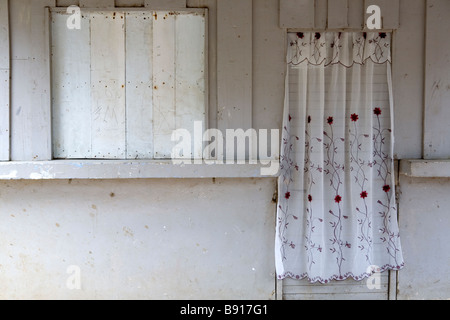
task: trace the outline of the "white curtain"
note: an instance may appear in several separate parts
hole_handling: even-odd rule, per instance
[[[349,33],[333,32],[317,33],[289,33],[288,40],[288,67],[279,188],[276,247],[276,264],[278,278],[308,279],[312,282],[328,283],[333,280],[343,280],[349,278],[361,280],[377,272],[382,272],[389,269],[398,270],[404,266],[398,229],[393,161],[393,140],[392,121],[393,107],[391,77],[391,33]]]

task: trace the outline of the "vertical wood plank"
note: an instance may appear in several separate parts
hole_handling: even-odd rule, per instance
[[[252,103],[253,43],[253,23],[252,0],[230,0],[228,1],[218,1],[218,24],[217,28],[218,36],[217,54],[218,82],[218,129],[225,133],[227,129],[241,129],[246,130],[252,128]],[[234,160],[232,155],[227,154],[227,159]],[[233,146],[233,141],[229,141],[228,144]],[[223,146],[227,146],[227,141],[225,141]]]
[[[175,15],[169,15],[169,12],[159,11],[154,13],[153,26],[153,69],[153,101],[154,133],[154,157],[157,159],[165,159],[171,157],[172,150],[175,145],[171,140],[172,133],[176,128],[175,114],[176,110],[175,101],[175,54],[176,50],[175,41]]]
[[[333,0],[328,2],[328,28],[333,29],[340,29],[348,27],[348,0]]]
[[[427,0],[427,7],[426,38],[426,64],[425,87],[425,124],[424,129],[425,133],[424,150],[425,159],[448,159],[450,156],[450,145],[448,120],[450,117],[450,74],[448,71],[450,68],[450,41],[443,41],[442,35],[446,35],[447,39],[450,32],[450,21],[448,18],[450,14],[450,2],[446,0]]]
[[[115,6],[118,7],[144,7],[144,0],[115,0]]]
[[[176,93],[175,97],[176,103],[176,129],[187,129],[189,132],[194,133],[194,122],[201,122],[204,129],[206,126],[206,68],[205,62],[206,52],[205,40],[206,34],[206,21],[203,13],[193,14],[182,14],[176,15],[176,58]],[[192,158],[199,159],[203,158],[203,149],[201,140],[200,143],[193,143]]]
[[[10,161],[10,79],[10,70],[6,69],[0,69],[0,161]]]
[[[314,28],[315,23],[314,22],[315,17],[314,12],[315,0],[280,0],[280,28]],[[219,1],[220,3],[224,1]]]
[[[163,10],[176,9],[185,8],[186,6],[186,0],[145,0],[145,7],[147,7],[153,10]]]
[[[68,7],[72,5],[80,6],[79,5],[79,0],[56,0],[56,6],[59,7]]]
[[[217,128],[217,0],[187,0],[186,3],[187,7],[198,8],[208,8],[208,40],[207,38],[208,46],[208,96],[209,101],[208,106],[208,128]]]
[[[394,98],[395,104],[394,111],[395,115],[394,118],[395,122],[394,126],[396,141],[402,141],[395,144],[395,159],[421,159],[423,156],[423,130],[425,70],[424,66],[425,60],[425,39],[426,19],[425,15],[426,9],[426,3],[422,0],[409,0],[401,2],[401,8],[402,26],[394,33],[393,48],[393,70]]]
[[[224,132],[227,129],[248,129],[252,127],[252,60],[253,46],[252,35],[253,31],[252,26],[252,0],[229,0],[229,1],[218,1],[218,47],[217,51],[218,73],[218,128]]]
[[[398,271],[389,271],[388,293],[388,296],[389,300],[393,300],[393,301],[397,300],[398,280]]]
[[[314,10],[315,18],[314,24],[316,29],[322,30],[326,29],[327,25],[328,7],[327,0],[315,0],[315,6]]]
[[[153,19],[152,12],[128,12],[126,16],[126,97],[127,119],[126,133],[127,139],[127,159],[152,159],[154,154],[153,141],[153,32]]]
[[[348,279],[344,281],[333,281],[325,285],[320,284],[318,283],[312,284],[305,280],[299,280],[287,279],[283,280],[283,298],[286,300],[388,300],[389,282],[389,272],[380,273],[380,287],[372,290],[367,286],[367,280],[361,281],[356,281],[352,279]]]
[[[253,114],[252,127],[257,130],[265,129],[270,131],[271,129],[282,128],[282,123],[283,105],[285,93],[284,82],[285,84],[286,58],[285,50],[286,48],[286,33],[284,29],[279,28],[277,15],[278,9],[278,3],[271,0],[259,0],[253,4],[253,87]],[[278,155],[278,150],[271,150],[271,145],[269,142],[268,148],[269,155],[275,159]],[[268,156],[260,153],[259,156],[266,159]]]
[[[10,69],[9,43],[9,13],[8,0],[0,0],[0,69]]]
[[[362,0],[348,0],[348,24],[349,28],[360,30],[362,30],[364,27],[365,22],[364,19],[367,7],[365,9],[364,5],[364,1]]]
[[[124,21],[125,17],[123,12],[97,12],[91,14],[91,95],[92,117],[92,154],[94,158],[113,159],[124,159],[126,156],[126,142],[125,131],[126,124],[125,113],[125,42]]]
[[[114,0],[79,0],[80,7],[83,8],[114,8],[115,4]]]
[[[52,15],[52,106],[53,156],[58,159],[71,158],[91,158],[91,93],[90,86],[91,82],[90,73],[91,60],[90,55],[90,24],[89,15],[82,15],[81,30],[70,30],[65,26],[69,15],[55,12]]]
[[[11,24],[11,52],[12,56],[11,63],[12,77],[11,88],[11,160],[48,160],[52,159],[51,144],[51,108],[50,85],[50,71],[49,16],[45,6],[55,6],[55,0],[16,0],[10,2]]]
[[[0,0],[0,161],[6,161],[10,160],[10,50],[9,27],[9,13],[8,0]]]

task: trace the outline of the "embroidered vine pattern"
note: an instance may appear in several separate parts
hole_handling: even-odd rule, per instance
[[[294,146],[294,141],[298,141],[300,138],[291,136],[287,126],[284,126],[285,135],[284,136],[289,138],[283,138],[283,150],[280,160],[280,167],[282,174],[282,180],[285,186],[284,194],[280,195],[286,199],[286,205],[279,204],[279,210],[283,215],[282,217],[278,216],[278,226],[281,243],[280,252],[284,260],[286,260],[286,245],[295,250],[296,246],[292,241],[290,243],[285,235],[289,226],[291,219],[298,220],[298,217],[289,212],[289,200],[291,196],[290,186],[293,181],[293,169],[298,170],[298,165],[293,160],[292,154]],[[289,114],[289,122],[293,119]]]
[[[383,147],[385,143],[386,135],[391,135],[391,129],[383,128],[381,122],[382,109],[378,107],[374,109],[374,114],[377,118],[376,125],[374,128],[373,146],[373,156],[380,160],[375,162],[377,166],[377,173],[383,182],[384,184],[382,188],[385,195],[385,201],[379,200],[376,202],[382,206],[383,210],[379,212],[380,215],[383,219],[383,228],[379,231],[384,235],[379,239],[386,243],[387,243],[387,252],[394,260],[398,267],[397,257],[399,250],[396,240],[399,236],[399,234],[392,231],[390,228],[391,217],[392,211],[396,212],[395,207],[391,207],[392,195],[393,195],[391,183],[392,178],[391,173],[393,160],[388,154],[383,151]]]
[[[323,249],[321,245],[314,242],[312,237],[316,227],[315,222],[323,223],[323,219],[314,217],[313,206],[312,188],[315,183],[314,178],[314,170],[322,173],[323,169],[319,166],[316,167],[311,161],[310,156],[313,151],[313,145],[311,142],[311,137],[309,133],[310,125],[312,120],[311,116],[308,116],[307,121],[307,129],[305,132],[306,137],[305,144],[305,163],[304,170],[307,177],[305,180],[307,195],[306,203],[307,203],[306,213],[307,213],[306,219],[306,223],[307,233],[305,237],[306,239],[306,243],[305,248],[308,254],[308,266],[310,271],[315,262],[314,255],[317,252],[321,253]]]
[[[326,151],[326,155],[324,162],[326,168],[324,172],[326,175],[330,175],[330,185],[334,192],[334,201],[336,210],[329,210],[329,212],[335,219],[329,222],[333,231],[333,238],[329,239],[331,243],[330,251],[336,255],[336,263],[338,267],[340,277],[342,277],[342,263],[346,260],[344,257],[344,248],[351,248],[351,244],[342,240],[343,220],[349,217],[343,214],[341,204],[342,200],[340,189],[343,183],[341,176],[345,169],[344,165],[337,162],[335,157],[338,153],[338,141],[344,142],[345,138],[335,138],[333,128],[334,118],[330,116],[327,120],[330,129],[329,133],[325,131],[323,133],[327,140],[324,144]]]
[[[351,139],[350,144],[350,164],[351,162],[350,170],[353,174],[355,184],[359,185],[360,197],[363,205],[362,209],[356,206],[356,211],[361,214],[362,217],[357,220],[360,229],[360,233],[358,236],[359,243],[358,247],[361,251],[365,251],[366,260],[370,264],[372,264],[370,257],[373,241],[370,235],[371,233],[372,224],[368,210],[367,198],[370,197],[365,184],[369,182],[369,180],[366,175],[365,167],[367,166],[373,169],[373,162],[367,161],[361,158],[360,155],[363,143],[368,143],[363,140],[371,137],[367,134],[359,134],[357,124],[360,119],[358,114],[352,114],[350,118],[353,125],[353,130],[349,128],[349,134]]]

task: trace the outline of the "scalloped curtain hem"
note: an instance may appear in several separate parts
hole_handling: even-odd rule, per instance
[[[318,283],[323,284],[328,284],[333,281],[344,281],[350,279],[357,281],[362,281],[372,276],[377,273],[383,273],[387,271],[398,271],[404,268],[405,264],[403,262],[400,266],[386,265],[380,268],[379,271],[372,273],[364,273],[360,275],[355,275],[350,272],[343,275],[334,275],[330,277],[326,278],[318,277],[311,277],[306,273],[299,275],[295,274],[291,272],[286,272],[282,275],[278,275],[277,279],[280,280],[288,279],[299,280],[307,280],[312,284]]]

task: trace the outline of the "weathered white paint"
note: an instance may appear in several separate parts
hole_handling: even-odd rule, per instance
[[[288,300],[388,300],[389,278],[389,271],[381,274],[376,275],[379,279],[368,284],[368,279],[358,282],[353,280],[337,281],[331,283],[327,285],[317,284],[312,284],[304,280],[300,280],[287,279],[283,281],[283,299]]]
[[[0,69],[0,161],[10,161],[10,69]]]
[[[175,143],[171,141],[173,131],[180,128],[188,130],[193,134],[194,121],[199,121],[206,129],[207,103],[207,10],[185,10],[176,12],[139,10],[125,11],[82,11],[83,17],[80,30],[72,30],[65,27],[69,15],[63,10],[54,10],[52,23],[53,99],[53,134],[54,156],[58,159],[88,158],[113,159],[169,159]],[[202,158],[203,147],[200,143],[189,157]]]
[[[394,104],[394,134],[396,138],[395,151],[396,158],[401,159],[418,159],[422,158],[424,130],[423,132],[424,94],[424,63],[425,59],[424,55],[425,39],[425,10],[426,6],[424,0],[410,0],[406,1],[401,1],[401,19],[402,23],[399,29],[394,33],[393,48],[393,62]]]
[[[274,299],[273,250],[275,204],[270,201],[275,188],[274,180],[260,179],[173,180],[159,179],[153,180],[93,181],[54,181],[0,182],[0,238],[3,248],[0,253],[0,264],[1,299],[236,299],[248,299],[261,300]],[[73,273],[66,273],[72,265],[78,267],[80,272],[80,290],[70,290],[65,283]]]
[[[207,66],[208,74],[207,89],[208,107],[207,109],[208,117],[207,121],[210,128],[217,128],[217,105],[218,101],[217,94],[217,25],[217,0],[187,0],[185,5],[189,8],[208,8],[207,44],[208,68]]]
[[[286,57],[285,53],[286,43],[286,32],[278,27],[278,16],[273,13],[278,11],[278,2],[270,0],[259,0],[259,5],[253,7],[253,50],[255,53],[253,56],[253,80],[252,127],[257,130],[282,127],[282,120],[284,96],[285,66]],[[268,151],[273,158],[276,154],[271,149],[269,144]],[[264,158],[264,155],[260,154],[259,155]]]
[[[126,159],[126,121],[125,88],[125,18],[123,12],[91,12],[91,98],[92,154],[93,158],[114,159]]]
[[[115,6],[118,7],[144,7],[144,0],[115,0]]]
[[[344,29],[348,27],[348,0],[334,0],[332,1],[328,1],[328,28],[333,29]]]
[[[314,28],[315,4],[315,0],[280,0],[280,7],[279,11],[280,17],[280,28]],[[323,7],[320,8],[323,9]]]
[[[366,21],[365,17],[365,13],[367,9],[364,5],[364,1],[360,0],[348,0],[348,14],[347,12],[348,24],[349,28],[356,29],[362,29],[364,26]]]
[[[390,30],[399,28],[400,0],[330,0],[326,1],[320,0],[280,0],[280,27],[290,29],[311,29],[315,28],[319,30],[327,29],[354,29],[361,30],[366,24],[367,19],[370,15],[365,12],[370,5],[377,5],[381,8],[382,18],[382,29]]]
[[[444,40],[441,36],[450,34],[450,21],[448,18],[450,14],[450,2],[445,0],[428,0],[427,5],[426,44],[426,62],[425,89],[424,150],[424,159],[450,159],[450,145],[448,120],[450,116],[450,74],[448,71],[450,67],[450,42]]]
[[[115,0],[79,0],[79,4],[81,8],[113,8],[115,4]]]
[[[267,165],[258,164],[250,165],[228,164],[204,164],[200,165],[188,164],[175,164],[171,161],[165,160],[158,161],[138,160],[129,161],[115,160],[101,161],[103,160],[55,160],[51,161],[27,162],[0,162],[0,180],[17,180],[40,179],[44,180],[53,179],[90,179],[94,180],[103,179],[138,179],[161,178],[181,178],[185,179],[194,178],[252,178],[275,177],[265,173],[262,169]]]
[[[159,159],[170,158],[172,149],[175,145],[171,140],[172,133],[176,129],[176,93],[175,54],[176,50],[175,37],[176,30],[175,15],[169,15],[168,12],[159,11],[155,13],[154,21],[153,62],[154,70],[153,79],[154,91],[153,95],[154,115],[154,137],[155,153],[154,158]]]
[[[126,115],[127,155],[127,159],[152,159],[154,154],[153,137],[153,17],[152,12],[127,12],[126,17],[126,104],[127,111]]]
[[[11,160],[48,160],[52,159],[51,124],[50,69],[49,18],[45,6],[55,6],[55,0],[16,0],[10,2],[11,68]]]
[[[160,9],[164,10],[171,9],[176,9],[185,8],[186,6],[186,0],[145,0],[144,3],[145,3],[145,7],[148,7],[152,9]]]
[[[160,177],[170,179],[77,181],[28,181],[33,176],[55,173],[55,179],[80,169],[85,177],[106,177],[121,178],[130,173],[130,165],[100,161],[90,169],[81,160],[62,164],[28,162],[24,164],[6,163],[0,173],[0,179],[28,179],[25,181],[0,181],[1,242],[6,249],[0,253],[2,297],[9,298],[45,297],[92,298],[124,297],[137,298],[212,298],[229,299],[244,298],[267,299],[276,288],[273,273],[274,206],[272,202],[275,179],[232,179],[238,177],[258,176],[259,168],[218,166],[191,169],[153,164],[140,175],[141,164],[136,166],[132,177],[154,176],[161,170]],[[251,84],[253,99],[243,112],[250,112],[254,127],[268,129],[279,128],[282,112],[284,69],[277,46],[284,45],[284,30],[279,28],[279,0],[252,0],[252,14],[245,17],[254,25],[245,34],[223,26],[216,17],[231,14],[223,11],[226,0],[188,0],[188,6],[209,8],[209,114],[212,127],[216,127],[217,103],[235,95],[242,96],[241,91],[233,87],[233,74],[242,83],[242,70],[248,69],[248,60],[252,65]],[[432,298],[449,298],[448,251],[448,179],[416,179],[401,175],[399,212],[406,268],[398,273],[399,299]],[[12,79],[11,97],[14,158],[35,158],[30,149],[41,149],[42,133],[39,123],[46,103],[38,98],[46,92],[31,84],[39,79],[41,87],[49,80],[45,68],[44,23],[35,23],[48,2],[35,0],[10,0]],[[401,25],[394,35],[394,73],[396,152],[400,159],[422,157],[424,76],[425,0],[400,0]],[[81,266],[82,291],[68,291],[65,286],[68,266],[76,264]],[[349,27],[353,29],[353,21],[365,21],[364,0],[349,0]],[[207,180],[176,180],[169,177],[230,177],[214,184]],[[289,293],[290,298],[310,298],[308,287]],[[316,27],[322,26],[329,12],[314,12]],[[217,49],[229,45],[233,46],[217,65]],[[120,0],[115,5],[144,5],[142,0]],[[395,296],[396,279],[391,276],[390,299]],[[58,0],[58,6],[80,3],[75,0]],[[104,1],[90,0],[89,7],[105,5]],[[345,283],[342,289],[336,289],[339,294],[353,290]],[[315,0],[315,7],[325,7],[326,1]],[[348,294],[342,298],[361,298],[360,294]],[[431,121],[428,128],[446,127]],[[436,12],[431,9],[429,21],[436,19]],[[251,58],[242,59],[241,54],[248,56],[251,41]],[[30,71],[34,68],[41,70],[40,77]],[[445,55],[446,50],[438,49],[436,55]],[[134,238],[124,236],[131,228]],[[234,227],[244,221],[246,226],[240,229]],[[151,234],[141,233],[143,224]],[[277,295],[283,297],[279,283]],[[331,296],[324,292],[318,298]],[[218,91],[217,78],[222,86]],[[436,119],[446,117],[441,113]],[[243,30],[236,22],[236,29]]]
[[[206,71],[207,73],[206,62],[207,50],[205,38],[207,36],[205,16],[201,15],[176,15],[176,26],[175,39],[176,47],[175,51],[176,89],[175,94],[176,120],[175,127],[185,129],[194,134],[194,122],[201,123],[203,128],[207,128],[206,124],[207,114]],[[195,159],[203,159],[203,145],[196,143],[191,151],[191,157]]]
[[[10,160],[10,61],[9,38],[9,13],[8,15],[9,8],[7,0],[1,0],[0,3],[0,161],[6,161]]]
[[[314,28],[318,29],[319,30],[325,30],[327,27],[328,6],[328,0],[315,0],[314,3]]]
[[[1,180],[12,180],[17,179],[18,171],[16,170],[12,170],[7,174],[1,174],[0,177]]]
[[[408,177],[402,174],[400,178],[400,195],[399,199],[400,217],[399,221],[402,239],[402,246],[406,263],[406,268],[398,273],[398,300],[435,300],[439,299],[446,300],[450,299],[450,251],[448,246],[450,239],[449,227],[450,223],[449,207],[450,179],[446,178],[438,179]]]
[[[84,44],[90,43],[91,37],[90,15],[84,12],[81,19],[81,30],[71,30],[64,27],[70,14],[57,14],[53,13],[52,18],[52,107],[53,155],[55,159],[76,158],[91,158],[92,154],[91,91],[91,52],[90,47]]]
[[[253,44],[252,33],[252,0],[230,0],[228,1],[218,1],[217,34],[218,46],[217,50],[218,74],[218,113],[217,115],[218,129],[224,132],[227,129],[242,129],[246,130],[252,127],[252,72],[253,68],[252,63]]]
[[[401,162],[400,173],[410,177],[427,178],[450,178],[450,160],[402,160]]]

